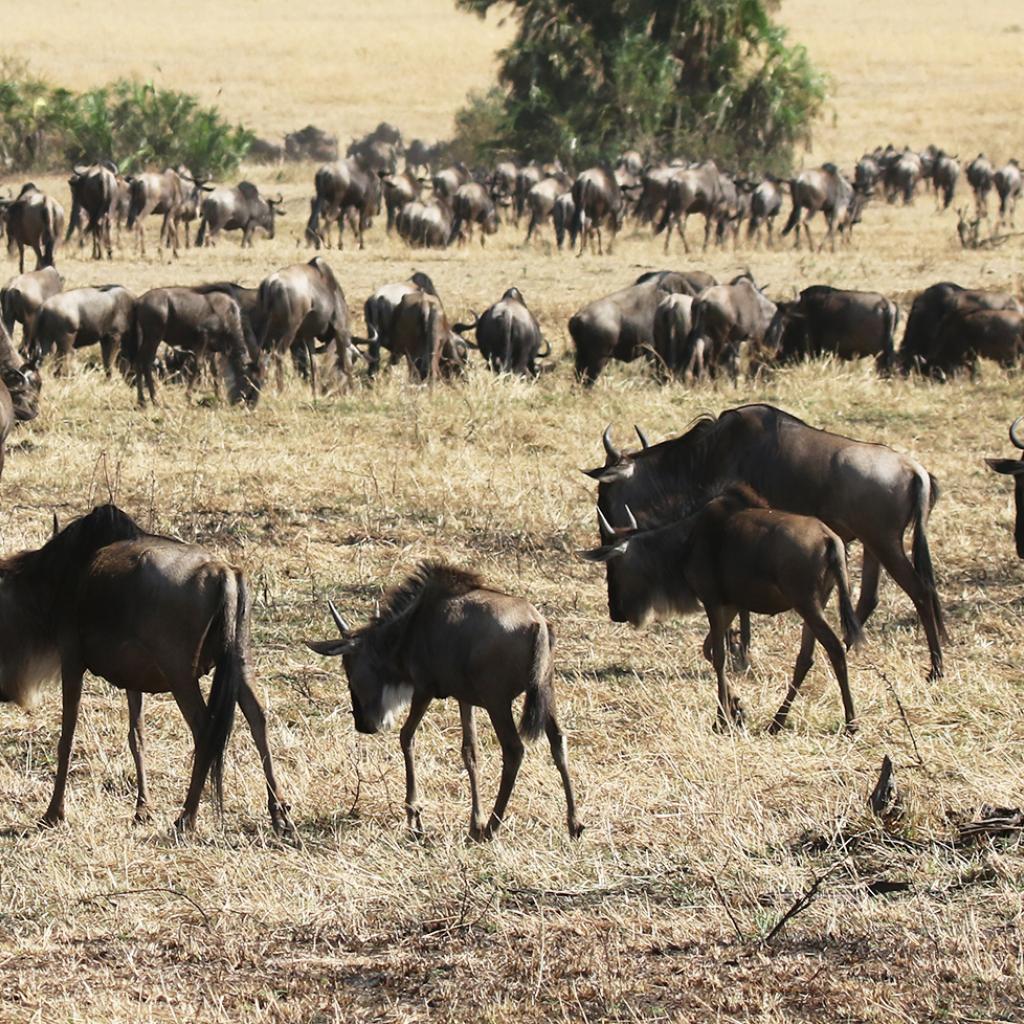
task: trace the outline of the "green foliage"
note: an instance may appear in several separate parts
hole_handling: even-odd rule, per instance
[[[650,155],[712,156],[731,166],[784,170],[796,144],[806,140],[825,96],[825,80],[814,68],[802,46],[788,47],[785,31],[770,19],[773,0],[512,0],[513,14],[520,26],[513,44],[501,52],[500,91],[488,93],[486,120],[478,97],[457,121],[456,145],[485,158],[491,151],[513,150],[548,159],[559,156],[578,165],[611,158],[630,147]],[[484,16],[499,0],[456,0],[462,8]],[[491,124],[493,135],[483,136],[484,124]]]

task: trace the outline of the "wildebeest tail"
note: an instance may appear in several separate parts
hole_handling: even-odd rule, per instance
[[[536,627],[534,646],[534,653],[530,679],[527,686],[522,716],[519,726],[519,732],[523,739],[533,742],[543,734],[552,712],[553,696],[553,679],[554,665],[552,655],[555,643],[553,629],[543,622]]]
[[[207,226],[207,220],[205,214],[201,216],[199,228],[196,236],[195,243],[197,247],[203,247],[206,238]]]
[[[574,247],[577,240],[583,235],[586,225],[586,207],[588,195],[592,184],[589,179],[585,178],[580,185],[578,197],[574,194],[575,207],[571,223],[571,240]]]
[[[127,371],[135,371],[139,369],[136,365],[141,346],[141,327],[137,303],[132,308],[129,326],[122,336],[120,352],[120,358]]]
[[[837,536],[833,535],[829,540],[829,563],[836,582],[841,625],[844,642],[848,650],[858,645],[862,638],[862,628],[852,603],[848,578],[845,547]]]
[[[43,266],[53,266],[55,246],[59,237],[60,226],[57,222],[54,205],[47,201],[43,204],[44,220],[44,239]]]
[[[782,235],[786,235],[797,225],[801,209],[796,199],[795,181],[790,180],[790,191],[792,199],[792,206],[790,214],[782,231]]]
[[[934,613],[936,624],[943,638],[948,638],[944,623],[944,618],[935,580],[934,569],[927,537],[927,524],[930,512],[938,498],[938,483],[932,475],[920,470],[915,473],[912,487],[913,501],[913,523],[912,560],[915,571],[925,587]]]
[[[899,307],[891,300],[885,298],[883,308],[883,341],[881,359],[881,364],[886,371],[891,370],[895,362],[895,336],[899,320]]]

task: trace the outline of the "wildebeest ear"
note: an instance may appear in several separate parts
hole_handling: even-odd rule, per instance
[[[316,653],[329,657],[341,656],[352,651],[355,645],[354,641],[344,638],[340,638],[324,641],[316,641],[308,640],[304,641],[307,647]]]
[[[1024,460],[1008,459],[998,459],[986,458],[985,460],[988,466],[997,473],[1012,475],[1016,476],[1024,473]]]
[[[586,475],[602,483],[608,483],[629,478],[633,473],[635,464],[630,460],[625,460],[611,465],[589,470],[580,470]]]
[[[600,548],[577,552],[577,556],[584,560],[595,562],[607,562],[625,554],[629,545],[629,540],[617,544],[604,546]]]

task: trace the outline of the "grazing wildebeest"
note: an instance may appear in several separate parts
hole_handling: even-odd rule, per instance
[[[41,384],[35,361],[23,362],[16,351],[9,335],[0,324],[0,477],[4,468],[6,438],[17,422],[30,421],[38,415]]]
[[[0,698],[27,706],[50,679],[60,674],[63,692],[63,710],[54,793],[42,823],[54,826],[65,818],[64,795],[85,670],[128,692],[130,717],[129,740],[138,775],[137,821],[149,817],[142,753],[142,694],[172,692],[196,743],[190,783],[177,829],[192,829],[204,785],[209,775],[218,804],[222,804],[222,765],[237,702],[249,723],[267,778],[269,809],[274,830],[293,831],[275,776],[266,735],[266,718],[249,682],[249,607],[243,571],[194,546],[144,532],[114,505],[105,505],[72,522],[40,548],[0,559],[0,645],[5,653],[0,665]],[[198,680],[213,669],[209,702],[204,700]]]
[[[808,221],[820,210],[824,216],[827,224],[827,233],[818,250],[823,250],[826,241],[830,242],[831,250],[835,251],[835,232],[838,227],[841,233],[850,222],[849,212],[854,208],[854,189],[834,164],[826,163],[819,169],[804,171],[789,182],[793,208],[781,235],[786,236],[796,227],[796,248],[800,248],[801,226],[806,236],[808,245],[813,247]]]
[[[452,231],[452,212],[447,202],[433,200],[426,203],[416,201],[406,204],[399,212],[396,222],[396,228],[400,237],[410,245],[417,247],[443,248],[447,246]]]
[[[189,288],[156,288],[144,293],[135,304],[135,328],[122,342],[123,353],[133,368],[139,404],[145,406],[144,386],[148,390],[151,402],[157,402],[153,368],[160,343],[192,353],[195,367],[202,366],[209,355],[222,355],[230,402],[234,404],[243,402],[251,406],[257,403],[263,380],[263,363],[258,357],[254,359],[246,346],[238,302],[228,294]],[[195,379],[190,376],[188,384],[190,389]]]
[[[295,344],[303,344],[307,350],[312,391],[316,397],[316,377],[315,342],[319,341],[329,350],[332,345],[336,366],[350,385],[352,381],[352,358],[357,352],[353,344],[348,306],[342,289],[330,266],[320,257],[315,257],[307,263],[295,264],[269,275],[259,285],[259,299],[264,322],[260,348],[271,354],[276,364],[279,389],[283,387],[283,358]]]
[[[781,364],[831,353],[845,360],[875,355],[879,370],[891,370],[894,359],[894,336],[899,318],[899,310],[895,303],[879,293],[838,289],[822,284],[803,289],[797,301],[779,303],[765,340],[766,347]]]
[[[119,198],[119,190],[116,166],[108,161],[87,166],[76,166],[68,182],[72,196],[72,207],[65,242],[69,240],[74,230],[85,220],[85,232],[91,235],[93,240],[92,255],[94,259],[101,259],[105,249],[108,259],[112,259],[111,228]]]
[[[531,213],[525,241],[529,242],[538,228],[553,215],[557,199],[564,194],[569,194],[571,201],[571,183],[565,174],[546,178],[532,186],[526,196],[525,203]],[[562,236],[564,241],[564,228]]]
[[[772,248],[774,244],[774,223],[782,208],[783,193],[782,184],[774,178],[767,178],[754,189],[750,199],[750,218],[748,226],[748,240],[752,240],[760,246],[762,225],[767,228],[767,248]]]
[[[398,213],[407,204],[419,199],[425,179],[418,178],[409,169],[399,174],[385,175],[381,177],[384,201],[387,215],[386,231],[389,235],[394,228]]]
[[[663,296],[656,309],[653,330],[653,348],[658,357],[655,368],[657,373],[664,378],[679,375],[683,368],[683,356],[686,341],[692,328],[692,306],[695,300],[693,296],[685,293],[674,293]]]
[[[485,187],[477,182],[468,182],[459,186],[452,199],[453,219],[449,244],[456,239],[461,244],[472,240],[474,225],[479,225],[481,232],[481,246],[485,245],[486,237],[496,233],[499,227],[497,207]]]
[[[680,169],[668,182],[668,193],[663,214],[655,230],[655,234],[666,231],[664,252],[668,252],[672,231],[674,226],[684,244],[685,253],[689,254],[689,247],[686,235],[687,218],[692,214],[701,214],[705,219],[705,229],[703,247],[706,251],[723,195],[721,174],[713,161],[709,160],[695,167]]]
[[[749,274],[743,274],[727,284],[714,285],[701,291],[694,301],[691,312],[692,326],[682,356],[684,374],[701,379],[707,373],[713,376],[719,367],[725,367],[734,381],[738,378],[740,349],[743,342],[749,342],[756,350],[760,350],[777,307],[758,287]]]
[[[105,373],[110,376],[113,363],[134,328],[135,296],[120,285],[108,285],[97,288],[81,288],[57,293],[45,301],[38,311],[30,341],[30,350],[38,359],[43,359],[52,351],[56,351],[56,372],[59,376],[67,372],[73,349],[99,344]]]
[[[579,255],[583,254],[588,242],[593,243],[593,237],[596,232],[599,254],[603,254],[602,225],[606,225],[610,233],[609,244],[609,254],[611,254],[615,237],[622,224],[624,213],[623,194],[613,172],[601,165],[582,172],[572,186],[572,194],[575,210],[572,226],[573,238],[580,241]]]
[[[804,621],[801,645],[788,691],[768,730],[773,733],[783,729],[791,705],[811,665],[816,641],[826,650],[841,692],[847,733],[857,729],[843,645],[823,616],[832,590],[837,589],[842,631],[848,649],[860,640],[861,628],[850,599],[844,543],[821,519],[773,509],[747,484],[731,484],[682,520],[644,531],[629,527],[617,529],[605,520],[601,530],[610,537],[600,548],[581,553],[587,560],[605,562],[610,618],[640,627],[653,620],[691,613],[703,607],[710,625],[704,652],[715,668],[718,684],[718,727],[741,724],[743,715],[739,700],[731,693],[725,673],[726,638],[733,619],[741,612],[774,615],[795,609]]]
[[[1019,367],[1024,353],[1024,314],[1014,310],[1000,310],[969,308],[962,310],[953,308],[945,317],[925,358],[925,364],[930,374],[943,379],[965,368],[975,377],[979,358],[990,359],[1005,368]]]
[[[935,188],[937,204],[941,204],[941,209],[947,209],[952,203],[960,173],[960,164],[957,157],[946,154],[943,150],[939,150],[936,154],[933,162],[931,179]]]
[[[389,727],[396,715],[409,706],[409,713],[399,735],[406,771],[405,807],[408,827],[418,836],[423,834],[413,757],[415,733],[432,700],[452,697],[459,702],[462,727],[462,756],[470,780],[471,806],[470,836],[475,840],[490,840],[500,829],[524,754],[523,742],[546,734],[565,792],[569,835],[577,839],[581,834],[567,762],[566,742],[555,717],[553,658],[554,636],[543,615],[528,601],[488,588],[479,576],[441,563],[422,563],[406,581],[387,595],[377,616],[361,629],[351,631],[332,604],[330,610],[341,636],[335,640],[306,642],[317,654],[342,657],[349,684],[355,728],[371,735]],[[502,749],[502,775],[497,797],[488,822],[482,816],[477,775],[478,757],[474,716],[476,706],[487,710]],[[518,732],[513,717],[513,702],[521,693],[526,696]]]
[[[478,349],[494,373],[510,372],[524,376],[537,377],[540,371],[536,360],[550,356],[551,346],[544,341],[539,324],[528,308],[519,288],[511,287],[505,291],[500,301],[492,305],[470,327],[475,328]]]
[[[1021,195],[1022,189],[1022,176],[1019,164],[1016,159],[1012,159],[1005,165],[993,174],[993,183],[1000,199],[999,218],[1001,224],[1009,223],[1013,225],[1016,204]]]
[[[31,183],[25,183],[16,199],[0,201],[0,217],[8,235],[8,252],[13,255],[14,249],[18,251],[19,273],[24,273],[24,252],[27,245],[36,253],[37,262],[36,269],[53,266],[55,261],[55,251],[64,228],[64,211],[62,206]]]
[[[1020,459],[998,459],[986,458],[987,465],[997,473],[1011,475],[1014,479],[1015,522],[1014,531],[1016,550],[1019,558],[1024,559],[1024,454]],[[1019,430],[1024,422],[1024,415],[1014,420],[1009,429],[1009,437],[1012,444],[1024,453],[1024,437]]]
[[[62,290],[63,279],[54,266],[20,274],[6,283],[0,291],[0,316],[7,332],[13,339],[14,323],[21,323],[23,328],[22,349],[28,354],[31,347],[34,323],[39,310],[45,301]]]
[[[679,292],[694,295],[703,287],[700,281],[714,281],[706,275],[685,275],[669,272],[644,275],[637,283],[588,304],[580,309],[569,321],[569,331],[575,347],[575,363],[577,378],[586,386],[592,386],[610,359],[632,362],[653,342],[654,317],[658,304],[665,294]]]
[[[994,171],[992,164],[982,152],[967,165],[966,176],[974,194],[977,212],[979,216],[987,216],[988,208],[988,197],[993,185]]]
[[[390,333],[393,317],[398,305],[405,296],[419,290],[436,296],[437,292],[429,276],[421,272],[415,272],[405,281],[384,285],[374,291],[364,303],[364,317],[368,334],[375,339],[369,344],[366,352],[369,376],[374,377],[380,367],[380,347],[390,347]]]
[[[386,339],[378,339],[381,346],[389,351],[389,361],[392,366],[405,357],[410,371],[418,380],[432,382],[438,378],[449,379],[463,374],[467,360],[467,345],[460,333],[467,325],[450,325],[442,303],[437,295],[417,289],[403,296],[394,311]]]
[[[360,249],[364,249],[364,232],[372,223],[372,218],[378,211],[381,193],[381,182],[377,172],[365,169],[352,158],[322,166],[315,174],[315,197],[312,202],[310,216],[306,229],[306,239],[318,249],[329,242],[329,229],[331,221],[336,221],[338,229],[338,248],[343,249],[344,226],[346,218],[350,220]],[[325,227],[321,233],[320,218],[325,219]]]
[[[274,238],[276,216],[283,215],[283,199],[280,195],[275,199],[266,199],[261,196],[256,186],[245,180],[233,188],[215,188],[206,195],[200,204],[201,218],[196,240],[196,246],[214,245],[221,230],[242,230],[242,247],[251,247],[256,229],[262,228],[270,239]]]
[[[718,417],[702,416],[684,435],[633,453],[619,453],[605,432],[606,465],[586,473],[600,482],[599,505],[608,522],[625,523],[627,503],[644,529],[670,522],[698,496],[721,484],[736,481],[752,485],[774,508],[819,518],[845,541],[860,540],[864,547],[862,586],[857,608],[858,621],[865,624],[877,604],[880,571],[883,566],[913,602],[927,637],[931,660],[930,678],[941,677],[943,668],[940,638],[945,633],[927,536],[927,522],[938,495],[938,483],[917,461],[882,444],[865,443],[818,429],[770,405],[758,404],[727,410]],[[913,527],[912,560],[904,552],[903,536],[909,525]]]

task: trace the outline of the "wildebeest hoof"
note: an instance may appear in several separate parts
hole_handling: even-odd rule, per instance
[[[571,822],[569,825],[569,831],[570,837],[574,840],[580,839],[584,831],[585,826],[578,822]]]
[[[483,843],[489,841],[491,836],[487,828],[476,824],[470,826],[468,836],[468,840],[473,843]]]
[[[47,812],[38,822],[40,828],[54,828],[64,823],[65,819],[65,815],[63,810],[56,812]]]
[[[785,720],[776,716],[769,725],[766,731],[768,734],[773,736],[778,734],[784,728]]]
[[[182,814],[175,822],[173,828],[173,835],[180,837],[191,834],[195,831],[195,818]]]
[[[846,735],[851,737],[857,734],[859,730],[859,723],[854,719],[845,723],[845,731]]]
[[[145,805],[136,806],[133,823],[137,825],[143,825],[151,823],[153,819],[153,814],[149,807]]]

